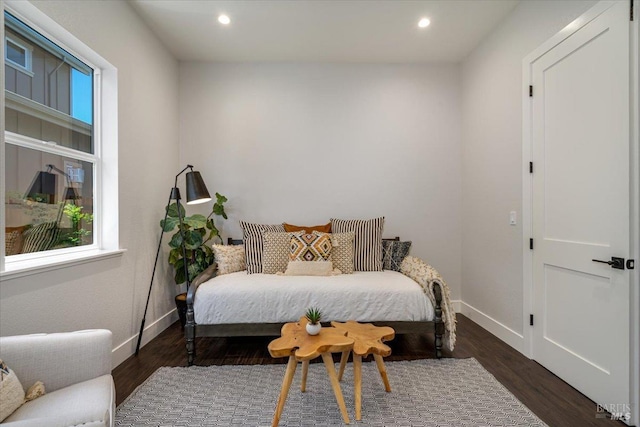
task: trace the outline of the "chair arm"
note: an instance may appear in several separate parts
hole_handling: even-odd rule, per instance
[[[58,419],[53,418],[49,417],[44,418],[39,418],[20,420],[19,421],[5,422],[0,424],[3,427],[41,427],[45,426],[50,427],[69,427],[68,420],[64,418]]]
[[[9,367],[14,370],[25,390],[37,381],[42,381],[48,393],[64,387],[111,373],[112,363],[112,334],[110,330],[100,330],[87,330],[64,333],[40,334],[0,337],[0,356]]]

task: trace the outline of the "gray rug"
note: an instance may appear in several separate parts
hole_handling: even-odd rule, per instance
[[[546,426],[474,359],[442,359],[392,362],[385,362],[393,392],[385,392],[375,363],[363,363],[362,380],[362,421],[355,422],[352,364],[348,363],[342,383],[342,389],[352,425],[368,426]],[[117,408],[115,426],[270,426],[285,370],[286,365],[228,365],[226,366],[160,368],[123,403]],[[342,419],[324,365],[320,363],[310,364],[306,393],[300,393],[301,368],[299,364],[279,426],[342,426]]]

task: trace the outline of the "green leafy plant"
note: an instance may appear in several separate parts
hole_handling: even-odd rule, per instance
[[[62,246],[78,246],[82,244],[84,238],[91,235],[91,231],[82,227],[83,220],[86,225],[90,225],[93,220],[93,216],[91,213],[83,212],[83,206],[78,206],[74,204],[68,203],[63,206],[63,213],[69,220],[71,224],[71,230],[62,234],[59,243]]]
[[[306,310],[305,316],[309,322],[309,323],[313,324],[317,324],[321,321],[322,315],[321,311],[316,307],[311,307]]]
[[[224,204],[228,199],[216,192],[216,201],[208,217],[198,214],[187,216],[184,208],[181,204],[180,216],[183,218],[181,227],[176,202],[167,207],[167,220],[161,220],[160,225],[166,233],[178,229],[172,236],[169,245],[171,249],[168,259],[169,264],[173,266],[175,282],[179,285],[186,281],[184,266],[185,261],[183,257],[182,246],[184,244],[188,261],[187,267],[190,281],[213,263],[214,259],[213,251],[208,243],[215,238],[222,240],[211,216],[216,215],[228,219],[224,209]],[[180,232],[180,228],[184,237],[184,241]]]

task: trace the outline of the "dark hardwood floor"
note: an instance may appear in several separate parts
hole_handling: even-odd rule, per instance
[[[467,318],[458,314],[457,346],[453,352],[444,351],[444,357],[466,358],[474,357],[500,382],[549,426],[623,426],[623,423],[596,417],[596,404],[537,363],[527,358],[496,337]],[[186,353],[183,334],[178,321],[140,350],[139,355],[130,357],[113,371],[118,405],[158,368],[162,366],[186,366]],[[197,340],[197,365],[247,364],[261,364],[286,363],[286,359],[271,359],[266,346],[275,337],[235,337],[231,338],[201,338]],[[413,334],[398,336],[388,344],[392,347],[392,355],[384,359],[389,361],[434,358],[433,336]]]

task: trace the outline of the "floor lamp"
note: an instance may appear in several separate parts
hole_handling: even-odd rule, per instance
[[[183,224],[183,219],[181,211],[181,197],[177,182],[179,176],[189,169],[186,176],[187,205],[209,202],[211,198],[199,171],[193,171],[193,165],[188,165],[176,175],[175,179],[174,186],[171,190],[168,202],[165,211],[164,224],[167,219],[169,207],[172,201],[175,200],[177,206],[179,222],[179,229],[182,241],[182,253],[184,261],[183,266],[187,286],[187,290],[190,286],[190,280],[188,272],[188,265],[184,241]],[[147,299],[143,316],[141,323],[135,354],[137,356],[139,352],[152,288],[153,282],[162,243],[162,239],[164,232],[164,227],[160,234],[154,265],[152,272]]]

